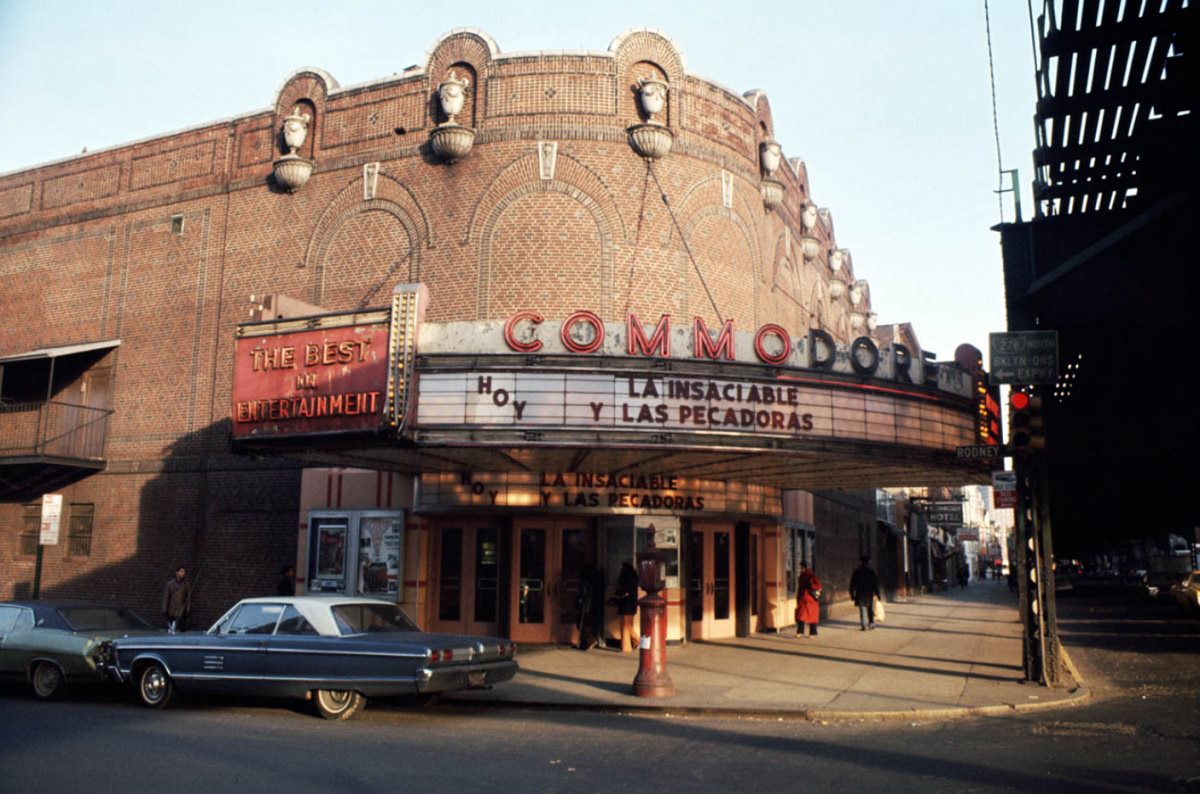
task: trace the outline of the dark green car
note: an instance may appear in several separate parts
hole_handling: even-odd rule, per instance
[[[29,683],[36,698],[47,699],[61,695],[69,685],[102,683],[107,678],[104,665],[108,641],[118,637],[159,633],[131,609],[112,605],[78,602],[32,600],[0,602],[0,679]]]

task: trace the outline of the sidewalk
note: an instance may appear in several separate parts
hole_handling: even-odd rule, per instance
[[[850,604],[836,605],[814,639],[800,639],[791,634],[764,634],[667,648],[667,669],[677,693],[669,698],[634,697],[630,687],[638,669],[638,655],[598,649],[585,652],[562,646],[525,647],[517,653],[521,669],[516,678],[493,689],[447,695],[443,703],[681,714],[728,714],[821,720],[942,719],[1079,705],[1090,693],[1077,681],[1055,690],[1022,682],[1021,633],[1015,598],[1004,582],[987,581],[945,593],[925,595],[887,605],[887,621],[866,633],[859,629],[857,611]]]

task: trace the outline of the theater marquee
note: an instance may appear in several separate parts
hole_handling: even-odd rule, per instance
[[[707,330],[700,321],[672,328],[665,316],[653,330],[638,323],[632,314],[628,325],[604,324],[587,312],[577,312],[558,325],[526,311],[503,323],[455,323],[425,327],[422,334],[422,360],[416,427],[442,439],[452,439],[455,431],[523,431],[536,444],[539,432],[565,431],[600,444],[679,443],[770,447],[776,440],[851,442],[948,451],[977,441],[972,375],[950,365],[933,365],[898,345],[882,349],[865,337],[841,347],[819,331],[794,339],[775,324],[739,335],[728,322],[719,335]]]

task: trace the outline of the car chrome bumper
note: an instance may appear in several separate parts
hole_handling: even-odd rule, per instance
[[[437,668],[423,668],[417,671],[417,690],[422,693],[431,693],[486,688],[513,678],[518,669],[517,662],[510,660],[481,664],[456,666]]]

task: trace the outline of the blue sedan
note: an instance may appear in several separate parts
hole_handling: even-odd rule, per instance
[[[312,699],[320,716],[336,720],[348,719],[363,708],[367,697],[418,695],[433,697],[447,691],[483,688],[511,679],[517,671],[515,642],[502,638],[446,635],[421,631],[395,602],[351,597],[298,596],[246,598],[223,615],[207,632],[118,639],[112,642],[108,670],[119,680],[131,683],[144,706],[164,707],[177,689],[182,693],[220,693]]]

